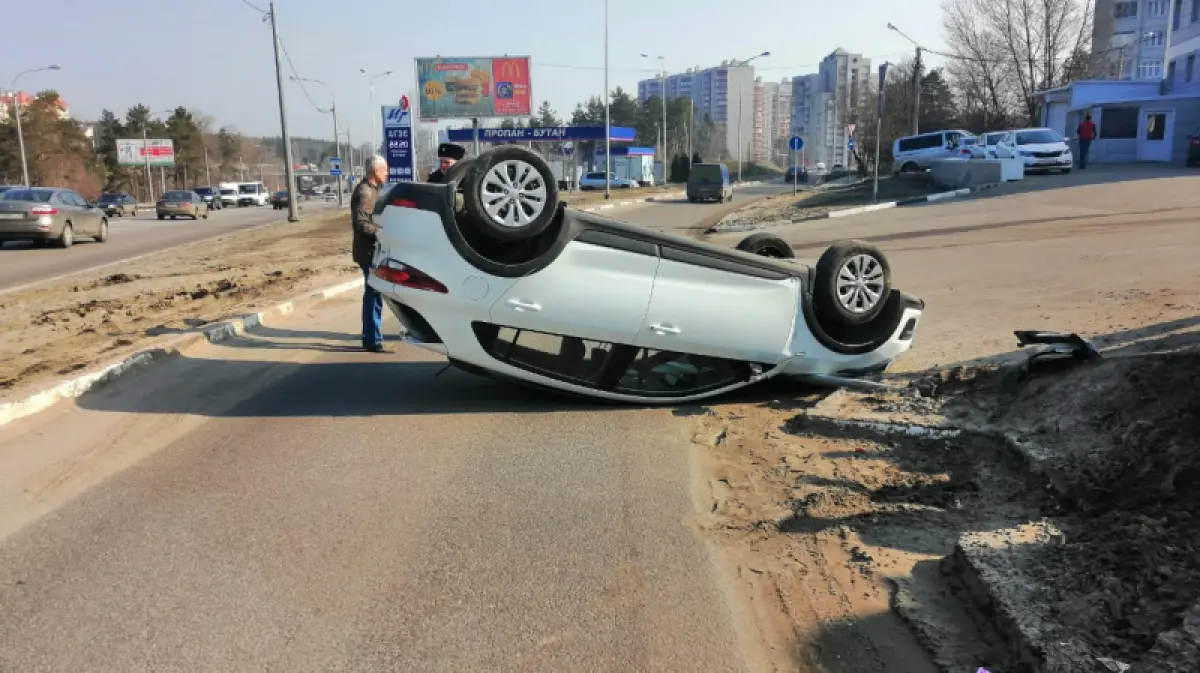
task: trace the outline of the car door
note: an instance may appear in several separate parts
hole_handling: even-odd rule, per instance
[[[786,353],[799,306],[801,284],[798,278],[727,259],[664,246],[644,324],[634,345],[652,349],[771,364],[780,362]]]
[[[642,327],[659,263],[654,245],[598,232],[585,232],[580,238],[567,244],[557,258],[544,269],[519,279],[490,308],[491,321],[497,325],[620,344],[632,344]]]
[[[77,236],[84,236],[93,234],[93,224],[90,210],[86,202],[78,195],[71,191],[65,191],[60,194],[60,199],[69,206],[71,213],[71,220],[74,233]]]

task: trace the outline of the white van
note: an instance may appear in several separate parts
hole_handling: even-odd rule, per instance
[[[238,202],[239,190],[239,185],[235,182],[220,182],[218,185],[218,195],[221,201],[221,206],[236,206]]]
[[[974,134],[963,130],[944,130],[897,138],[893,143],[893,166],[895,172],[917,172],[929,169],[934,161],[959,156],[962,138],[975,138]]]
[[[246,182],[238,183],[238,206],[245,206],[252,205],[255,206],[265,206],[269,202],[270,196],[263,182]]]

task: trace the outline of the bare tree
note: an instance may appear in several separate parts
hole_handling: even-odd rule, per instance
[[[952,53],[941,54],[952,59],[948,67],[959,93],[967,122],[981,131],[1011,125],[1037,122],[1041,108],[1040,91],[1065,83],[1067,77],[1092,68],[1080,68],[1080,55],[1089,53],[1093,30],[1093,0],[946,0],[943,6],[945,37]]]

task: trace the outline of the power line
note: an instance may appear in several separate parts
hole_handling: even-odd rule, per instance
[[[269,12],[258,7],[252,3],[248,0],[242,0],[243,3],[265,15],[269,15]]]
[[[309,103],[320,113],[328,113],[331,111],[321,108],[313,99],[305,86],[304,82],[297,71],[281,38],[279,44],[288,66]]]

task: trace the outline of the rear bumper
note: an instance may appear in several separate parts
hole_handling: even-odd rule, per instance
[[[156,208],[156,214],[164,216],[183,216],[190,217],[195,216],[203,212],[201,209],[178,209]]]
[[[27,241],[48,240],[56,238],[58,234],[56,225],[52,224],[47,227],[40,226],[36,220],[25,220],[23,221],[10,221],[0,222],[0,241]]]

